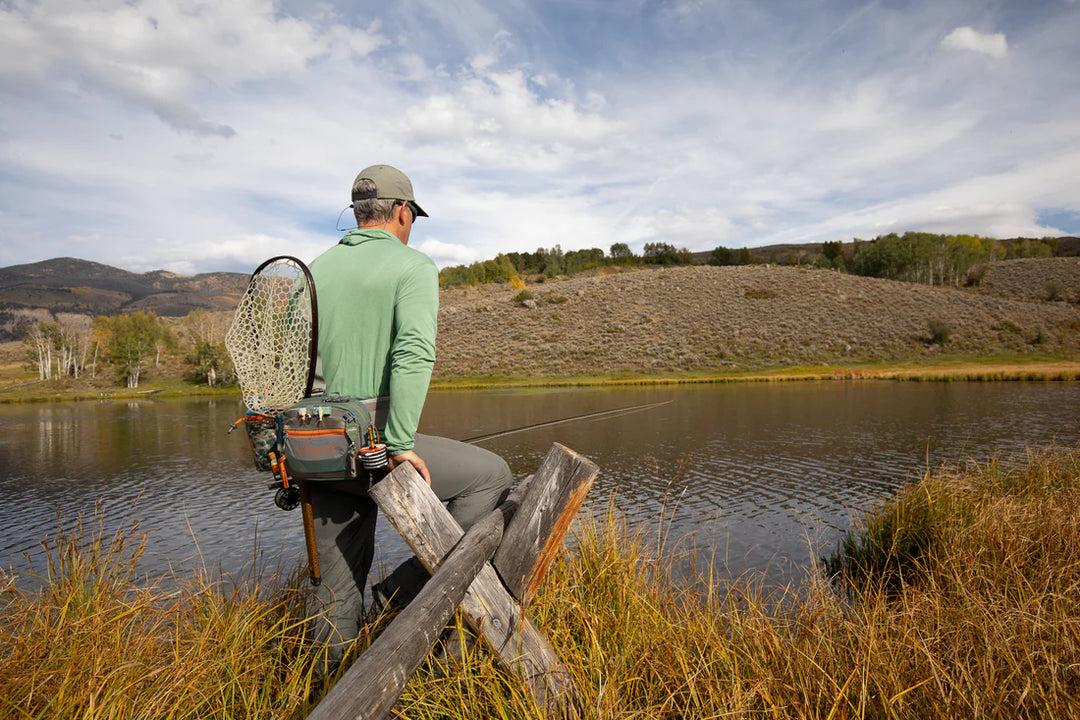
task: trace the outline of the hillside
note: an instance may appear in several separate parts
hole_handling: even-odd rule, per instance
[[[514,301],[519,291],[505,284],[442,290],[435,380],[477,376],[554,376],[740,369],[809,365],[840,365],[873,360],[930,359],[944,355],[1050,354],[1080,358],[1080,257],[1002,261],[989,266],[982,288],[936,287],[842,274],[834,271],[780,266],[681,267],[623,270],[605,268],[595,274],[545,280],[526,288],[535,297],[524,305]],[[19,341],[0,344],[0,359],[12,383],[27,373],[20,369],[27,348]],[[155,382],[184,373],[183,352],[152,372]],[[945,344],[930,340],[929,322],[938,320],[953,331]],[[219,337],[229,323],[230,311],[214,313]],[[168,297],[165,289],[128,302],[127,308],[156,295]],[[199,278],[187,278],[175,285],[198,288]],[[211,276],[203,293],[213,294],[219,281]],[[164,273],[129,277],[133,283]],[[1049,287],[1060,300],[1047,301]],[[111,371],[98,382],[113,383]]]
[[[221,272],[186,276],[160,271],[137,274],[106,265],[73,258],[58,258],[36,263],[0,268],[0,341],[22,339],[27,325],[60,313],[104,315],[145,310],[164,317],[182,317],[197,307],[217,311],[232,311],[247,284],[247,275]]]
[[[933,357],[942,354],[1054,353],[1080,355],[1080,310],[1075,304],[1034,300],[1050,277],[1061,278],[1072,301],[1080,300],[1080,258],[1054,258],[1043,261],[1007,261],[994,264],[986,289],[977,291],[926,286],[803,268],[767,266],[685,267],[644,270],[550,281],[527,288],[535,297],[534,307],[520,306],[512,300],[518,292],[506,286],[484,286],[443,291],[436,376],[509,375],[558,375],[843,363],[880,359]],[[953,331],[945,346],[929,342],[929,321],[944,321]],[[1015,274],[1036,288],[1027,299],[1000,297],[994,289],[1016,295]]]
[[[182,316],[197,306],[211,310],[229,310],[234,307],[247,282],[247,276],[239,273],[208,273],[191,276],[179,275],[159,270],[140,274],[133,273],[103,264],[72,258],[59,258],[36,263],[0,268],[0,308],[44,308],[54,312],[74,312],[90,314],[110,314],[130,310],[151,310],[162,316]]]
[[[982,293],[1023,300],[1063,300],[1080,304],[1080,257],[1057,257],[1056,258],[1020,259],[989,264],[982,285],[977,289]]]

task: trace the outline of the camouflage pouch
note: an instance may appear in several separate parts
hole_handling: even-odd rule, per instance
[[[271,416],[251,414],[244,418],[244,423],[253,456],[255,466],[257,470],[268,472],[272,470],[270,456],[270,452],[277,452],[277,441],[278,435],[276,418]]]

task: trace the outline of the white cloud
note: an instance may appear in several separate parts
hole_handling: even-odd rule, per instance
[[[971,51],[987,55],[996,59],[1004,58],[1008,52],[1008,44],[1004,33],[982,33],[968,26],[954,28],[941,42],[942,46],[949,49]]]
[[[478,260],[487,259],[493,256],[481,256],[478,248],[471,248],[463,244],[445,242],[430,236],[421,238],[418,242],[412,242],[411,246],[428,255],[440,267],[451,265],[469,264]],[[418,230],[417,235],[422,235]]]
[[[537,93],[544,85],[532,82],[523,69],[501,71],[486,65],[473,65],[457,74],[450,85],[450,92],[435,94],[407,109],[394,131],[404,145],[416,144],[444,149],[452,148],[457,158],[485,168],[556,170],[566,164],[603,151],[606,138],[621,131],[622,124],[598,114],[603,102],[598,93],[590,94],[586,102],[590,110],[580,109],[571,98],[543,97]]]
[[[626,235],[628,244],[639,245],[649,241],[663,241],[679,249],[686,247],[693,249],[711,248],[729,241],[736,231],[736,224],[726,211],[713,207],[703,209],[681,206],[670,209],[663,208],[651,216],[637,216],[628,221]]]
[[[297,3],[292,16],[275,0],[226,0],[213,4],[156,0],[0,0],[0,265],[70,254],[137,269],[248,270],[266,256],[288,250],[310,259],[337,240],[334,224],[357,169],[375,162],[393,162],[409,174],[430,219],[418,224],[412,242],[444,266],[560,244],[564,250],[660,240],[695,249],[941,227],[985,234],[1023,229],[1042,234],[1037,217],[1080,212],[1080,158],[1062,150],[1080,147],[1080,92],[1073,81],[1080,21],[1074,8],[1038,6],[1018,25],[990,9],[978,18],[1009,36],[955,33],[957,11],[951,4],[924,3],[901,13],[875,3],[853,12],[829,3],[812,12],[744,2],[688,2],[682,15],[650,3],[573,3],[406,0],[384,11]],[[927,52],[939,47],[1001,52],[1007,57],[987,83],[984,66]]]
[[[1036,219],[1036,207],[1054,206],[1080,213],[1080,181],[1075,174],[1080,165],[1080,151],[1062,152],[1058,158],[1020,166],[1008,171],[970,178],[934,191],[870,205],[795,229],[773,234],[767,242],[804,242],[856,237],[867,239],[882,234],[912,230],[947,233],[974,233],[998,238],[1058,236],[1065,233],[1063,229],[1041,224]]]
[[[217,3],[164,0],[139,0],[129,3],[74,4],[60,0],[15,3],[0,13],[0,79],[19,82],[45,94],[58,82],[70,91],[99,93],[150,110],[173,129],[195,135],[230,137],[236,132],[232,125],[206,118],[198,106],[207,93],[234,91],[243,82],[274,80],[278,82],[305,72],[310,61],[330,55],[366,55],[385,43],[374,25],[365,30],[332,24],[325,28],[277,14],[270,0],[233,0]]]
[[[119,250],[116,255],[116,264],[131,271],[140,272],[162,269],[182,274],[193,274],[206,271],[205,261],[209,256],[217,263],[216,268],[243,271],[252,271],[260,260],[283,254],[293,255],[305,262],[310,262],[328,247],[321,239],[305,239],[292,234],[275,235],[237,231],[227,235],[191,238],[182,243],[177,242],[175,236],[159,236]]]

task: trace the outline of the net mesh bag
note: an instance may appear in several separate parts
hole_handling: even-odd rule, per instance
[[[269,414],[283,410],[303,398],[308,382],[313,324],[312,317],[313,289],[309,286],[305,270],[300,261],[291,258],[271,260],[254,273],[246,291],[237,307],[234,321],[225,338],[225,345],[233,361],[246,407],[253,413]]]

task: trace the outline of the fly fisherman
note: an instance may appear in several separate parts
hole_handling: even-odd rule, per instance
[[[407,246],[415,219],[428,216],[415,201],[412,184],[404,173],[388,165],[374,165],[359,172],[352,187],[352,204],[357,226],[310,265],[319,300],[318,345],[327,392],[375,401],[374,418],[388,450],[390,468],[410,462],[465,530],[495,508],[514,480],[504,459],[484,449],[445,438],[416,433],[435,359],[438,300],[438,272],[431,258]],[[327,609],[316,629],[316,640],[328,648],[330,662],[339,662],[347,644],[355,638],[364,608],[363,591],[373,558],[377,507],[360,487],[360,481],[308,482],[315,523],[315,535],[323,578],[316,593]],[[414,557],[372,588],[376,601],[404,604],[413,598],[429,575]]]

